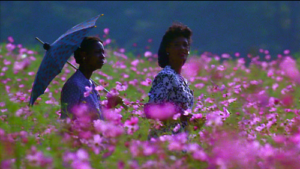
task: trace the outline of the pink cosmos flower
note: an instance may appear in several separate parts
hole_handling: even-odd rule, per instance
[[[106,46],[107,45],[111,43],[111,39],[106,39],[105,42]]]
[[[105,88],[101,85],[97,86],[95,88],[96,91],[101,91]]]
[[[37,60],[36,59],[34,56],[30,56],[29,59],[33,61]]]
[[[27,59],[24,59],[24,60],[20,62],[16,61],[14,64],[13,70],[16,71],[24,70],[26,68],[30,65],[30,63],[29,59],[25,58]]]
[[[16,45],[9,43],[6,45],[6,49],[10,52],[12,52],[16,47]]]
[[[86,92],[84,92],[84,97],[88,97],[89,95],[92,91],[92,87],[86,86],[85,85]]]
[[[30,76],[32,76],[36,73],[34,72],[28,72],[29,77]]]
[[[161,121],[169,119],[173,117],[176,113],[175,105],[171,103],[166,103],[162,104],[147,104],[144,106],[144,110],[146,117],[150,119],[154,119],[161,120]]]
[[[138,59],[137,59],[133,61],[132,60],[131,65],[136,67],[138,65],[139,61]]]
[[[84,149],[80,149],[78,150],[77,150],[76,154],[77,158],[81,161],[88,161],[89,159],[89,155]]]
[[[124,53],[125,51],[125,49],[124,48],[120,48],[119,51],[120,53]]]
[[[288,107],[293,106],[293,101],[294,103],[293,99],[294,100],[293,96],[291,95],[286,94],[286,95],[281,96],[281,102],[283,105],[284,106]]]
[[[106,28],[103,30],[105,34],[109,34],[109,28]]]
[[[279,86],[278,83],[274,83],[272,86],[272,89],[275,91],[278,87]]]
[[[34,51],[30,50],[29,51],[28,49],[27,54],[31,55],[35,53]]]
[[[300,77],[300,73],[298,69],[297,68],[296,61],[290,57],[288,56],[283,59],[284,60],[280,63],[280,67],[282,71],[283,70],[287,76],[293,80],[296,80],[298,82]]]
[[[0,164],[0,168],[6,169],[10,169],[13,168],[13,167],[15,160],[11,159],[6,159],[8,160],[2,160]]]
[[[4,65],[10,65],[11,63],[11,61],[4,59],[3,61]]]
[[[204,87],[206,85],[203,83],[199,83],[194,85],[197,89],[200,89]]]
[[[173,130],[175,133],[178,132],[181,127],[180,124],[177,124],[174,128]]]
[[[106,120],[110,122],[113,122],[115,124],[120,124],[121,122],[122,116],[120,112],[121,111],[119,111],[116,109],[107,109],[103,108],[103,115],[105,119]]]
[[[114,125],[113,123],[109,122],[107,122],[99,120],[95,120],[94,122],[94,126],[96,131],[103,134],[104,137],[111,138],[117,137],[123,134],[124,131],[122,127]]]
[[[50,168],[52,164],[52,158],[48,157],[45,157],[43,153],[41,151],[37,151],[36,147],[32,146],[31,149],[30,155],[29,153],[26,157],[26,158],[28,161],[30,166],[40,167],[44,166],[43,167],[49,166]]]
[[[145,57],[148,58],[146,57],[151,57],[152,56],[152,52],[148,51],[147,50],[144,54]]]
[[[5,106],[5,102],[0,102],[0,107],[4,107]]]
[[[149,78],[145,79],[147,80],[141,82],[141,85],[148,86],[150,86],[152,82],[153,81]]]
[[[177,151],[175,150],[179,151],[184,149],[184,145],[178,141],[171,141],[169,145],[168,144],[168,149],[171,151]]]
[[[14,40],[12,36],[10,36],[9,35],[8,40],[11,44],[12,42],[13,44]]]
[[[185,77],[189,78],[197,76],[199,71],[203,68],[204,63],[199,59],[195,58],[191,58],[187,63],[186,62],[182,69],[182,75]]]
[[[92,169],[91,164],[90,166],[89,162],[75,161],[73,161],[71,165],[72,169]]]
[[[208,156],[206,154],[203,150],[198,150],[194,152],[193,153],[192,157],[197,160],[202,161],[203,161],[207,160]]]
[[[122,83],[117,81],[116,83],[117,85],[116,86],[116,90],[120,91],[124,91],[127,90],[128,86],[127,82]]]
[[[224,124],[223,123],[221,114],[222,115],[224,115],[224,112],[220,111],[214,111],[209,113],[208,113],[206,117],[207,121],[206,119],[206,124],[204,125],[209,126],[216,125],[216,126]]]
[[[130,76],[124,73],[122,73],[123,78],[128,78]]]
[[[290,50],[284,50],[283,54],[284,53],[286,55],[288,55],[290,52]]]
[[[230,55],[226,53],[225,53],[220,56],[223,58],[230,58]]]

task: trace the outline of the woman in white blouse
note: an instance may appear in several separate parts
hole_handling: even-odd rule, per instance
[[[158,74],[153,81],[151,89],[149,93],[149,100],[146,106],[154,104],[173,103],[176,107],[177,113],[181,113],[180,123],[176,122],[171,119],[164,123],[164,125],[158,129],[152,129],[149,134],[149,139],[152,137],[156,138],[160,135],[172,132],[174,134],[181,132],[186,131],[186,128],[188,120],[187,116],[183,115],[184,111],[192,108],[194,100],[193,93],[190,89],[187,83],[187,80],[181,76],[182,67],[185,63],[189,54],[192,33],[191,29],[184,25],[180,23],[173,23],[166,32],[162,39],[158,53],[158,63],[161,68],[163,68]]]

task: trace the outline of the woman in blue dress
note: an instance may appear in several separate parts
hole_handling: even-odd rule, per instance
[[[95,83],[90,79],[94,71],[102,68],[105,60],[105,55],[103,43],[101,39],[93,36],[89,37],[85,37],[82,42],[79,48],[74,52],[74,56],[76,61],[79,65],[79,69],[67,80],[62,89],[61,96],[61,118],[64,119],[71,115],[74,120],[77,114],[84,110],[81,106],[85,106],[85,112],[87,116],[89,115],[93,120],[98,119],[104,120],[102,109],[100,103],[100,97],[98,93],[95,89]],[[122,104],[122,99],[118,96],[108,95],[108,101],[107,108],[112,108],[119,104]]]

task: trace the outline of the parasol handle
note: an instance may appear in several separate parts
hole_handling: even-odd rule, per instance
[[[42,40],[37,37],[34,38],[39,41],[39,42],[43,44],[43,48],[46,50],[49,50],[50,49],[50,45],[48,43],[44,43]],[[67,62],[68,64],[76,70],[79,69],[77,67],[72,64],[68,61]],[[121,104],[124,109],[125,107],[125,110],[128,110],[128,106],[124,104],[124,102],[121,103]],[[108,93],[110,92],[108,90],[104,88],[104,90],[107,94]],[[94,81],[97,86],[99,86],[99,84],[98,83]],[[103,15],[104,14],[100,15],[103,16]]]

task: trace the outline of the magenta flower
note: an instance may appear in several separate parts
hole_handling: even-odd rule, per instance
[[[9,43],[6,45],[6,49],[10,52],[12,52],[16,47],[16,45]]]
[[[151,57],[152,56],[152,52],[148,51],[147,50],[144,54],[145,57],[148,58],[146,57]]]
[[[136,67],[138,65],[139,61],[137,58],[136,60],[132,61],[131,64],[132,66]]]
[[[71,108],[75,114],[75,116],[79,118],[82,117],[87,117],[86,114],[88,111],[88,106],[85,104],[79,104],[81,105],[77,105],[72,108]]]
[[[106,122],[99,120],[95,120],[94,122],[94,126],[96,131],[103,134],[104,137],[111,138],[117,137],[123,134],[124,130],[119,126],[117,126],[110,122]]]
[[[206,117],[207,121],[206,119],[206,126],[209,126],[216,125],[216,126],[224,124],[223,123],[223,115],[225,118],[226,116],[226,115],[224,116],[224,112],[220,111],[215,111],[208,113]]]
[[[123,83],[117,81],[116,83],[117,85],[116,86],[116,90],[120,91],[124,91],[127,90],[128,86],[127,82]]]
[[[223,58],[227,58],[225,59],[231,58],[229,54],[225,53],[220,56]]]
[[[109,28],[106,28],[103,30],[106,35],[109,34]]]
[[[74,161],[73,161],[71,165],[72,169],[92,169],[91,164],[90,166],[89,162]]]
[[[0,102],[0,107],[4,107],[5,106],[5,102]]]
[[[34,72],[28,72],[29,77],[30,76],[32,76],[36,73]]]
[[[97,86],[95,88],[96,91],[101,91],[105,88],[101,85]]]
[[[180,127],[181,127],[180,124],[177,124],[174,128],[173,130],[175,133],[179,131]]]
[[[10,65],[11,63],[11,61],[4,59],[3,61],[4,65]]]
[[[300,74],[299,69],[298,71],[297,65],[295,60],[288,56],[283,59],[283,60],[280,64],[280,68],[285,72],[286,76],[292,79],[293,80],[297,80],[295,81],[299,82]]]
[[[88,161],[89,160],[89,156],[87,152],[83,149],[78,149],[80,150],[77,150],[76,154],[77,158],[81,161]]]
[[[105,40],[105,45],[107,45],[111,43],[111,38],[110,40],[109,38]]]
[[[24,70],[26,68],[30,65],[30,63],[29,59],[24,59],[24,60],[20,62],[16,61],[14,64],[13,70],[16,71]]]
[[[131,119],[125,121],[124,126],[124,128],[127,127],[127,132],[128,134],[132,134],[138,130],[139,128],[138,123],[139,119],[136,117],[131,117]]]
[[[204,83],[199,83],[194,85],[197,89],[201,89],[206,85]]]
[[[10,169],[15,168],[13,166],[15,162],[15,160],[13,159],[9,159],[7,160],[2,160],[0,164],[0,168],[6,169]]]
[[[152,82],[153,81],[149,78],[145,79],[147,80],[141,82],[141,85],[148,86],[150,86]]]
[[[26,158],[28,161],[30,166],[40,167],[44,167],[47,166],[51,167],[52,163],[52,158],[48,157],[45,157],[43,153],[41,151],[37,151],[36,147],[32,146],[31,148],[31,152],[26,156]]]
[[[287,94],[282,96],[281,97],[281,101],[282,105],[286,107],[290,107],[293,106],[294,100],[293,102],[294,99],[292,95]]]
[[[92,91],[92,87],[86,86],[85,85],[86,92],[84,92],[84,97],[88,97],[89,95],[89,93],[90,95]]]
[[[165,103],[163,104],[148,104],[144,106],[144,109],[146,117],[150,119],[165,120],[172,118],[176,113],[175,105],[171,103]]]
[[[12,42],[13,44],[14,40],[12,36],[10,36],[9,35],[8,40],[11,44]]]
[[[202,68],[204,64],[201,60],[195,58],[191,58],[187,63],[186,62],[182,69],[182,73],[184,77],[190,78],[195,77],[197,76],[199,72]]]
[[[119,113],[121,112],[116,109],[109,109],[103,108],[103,114],[106,121],[113,122],[115,124],[119,124],[121,123],[122,115]]]
[[[192,155],[193,158],[200,161],[204,161],[208,159],[208,157],[204,151],[202,150],[196,150],[198,151],[194,151]]]
[[[286,55],[288,55],[290,52],[290,50],[284,50],[283,54],[284,53]]]
[[[119,51],[120,53],[124,53],[125,51],[125,49],[124,48],[120,48]]]

